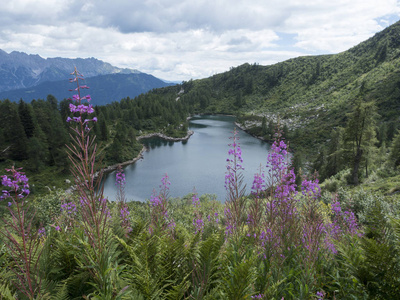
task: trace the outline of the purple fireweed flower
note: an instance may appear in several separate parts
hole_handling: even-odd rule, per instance
[[[127,234],[133,230],[131,226],[130,225],[130,213],[128,207],[125,203],[121,203],[120,206],[120,215],[121,225],[126,231]]]
[[[163,231],[167,229],[172,233],[176,225],[172,217],[168,216],[168,211],[169,187],[170,183],[169,178],[167,174],[165,174],[161,181],[160,190],[158,196],[154,189],[150,200],[151,218],[151,222],[149,230],[152,235],[156,229]]]
[[[283,174],[281,183],[278,185],[275,191],[275,198],[277,198],[287,202],[289,200],[293,200],[293,197],[297,194],[295,181],[296,177],[295,178],[294,170],[293,169],[288,172],[289,173]]]
[[[200,201],[198,197],[196,192],[194,190],[194,193],[192,197],[192,202],[194,209],[194,217],[192,223],[195,229],[195,234],[197,234],[199,232],[203,232],[204,226],[204,222],[202,216],[202,215],[200,212]]]
[[[227,163],[225,177],[225,186],[227,193],[225,207],[226,235],[234,235],[234,238],[238,238],[244,228],[246,212],[246,207],[245,203],[247,200],[243,184],[243,172],[244,168],[243,165],[242,152],[238,142],[239,139],[236,127],[233,132],[233,137],[229,137],[233,142],[229,144],[230,148],[228,152],[228,158],[226,159]]]
[[[319,300],[323,300],[325,295],[325,292],[321,291],[318,291],[316,294],[316,295],[318,299]]]
[[[326,229],[327,235],[325,240],[325,244],[328,249],[332,251],[332,253],[337,253],[336,249],[333,242],[335,240],[340,240],[343,234],[357,235],[361,236],[361,234],[358,223],[354,213],[346,210],[342,212],[341,203],[335,199],[331,205],[332,220],[331,223],[327,224]]]
[[[69,105],[70,112],[74,112],[73,113],[77,111],[77,106],[71,103]]]
[[[77,210],[75,203],[71,202],[67,202],[69,203],[65,203],[61,205],[61,211],[65,211],[68,214],[74,214],[75,216],[76,212],[76,208]]]
[[[7,175],[3,175],[1,176],[2,180],[2,185],[7,187],[11,187],[12,185],[12,183],[11,178],[8,178]]]
[[[84,197],[80,197],[79,201],[81,206],[81,207],[85,207],[85,206],[89,205],[89,203],[88,199]]]
[[[237,225],[234,219],[231,211],[229,208],[225,207],[224,211],[226,226],[225,235],[227,236],[232,235],[235,230],[237,227]]]
[[[331,209],[334,214],[337,215],[341,214],[341,206],[339,202],[337,201],[331,204]]]
[[[317,178],[314,180],[309,180],[305,179],[302,181],[301,188],[303,196],[306,196],[310,198],[316,199],[320,198],[321,194],[321,189],[319,185],[319,181]]]
[[[270,183],[271,185],[281,181],[283,174],[287,172],[288,167],[288,163],[286,158],[287,154],[287,147],[283,140],[275,140],[270,149],[267,159],[268,162],[267,167],[270,171],[270,175],[272,182]]]
[[[259,196],[260,193],[265,190],[265,182],[264,178],[265,176],[264,172],[259,172],[261,173],[256,173],[254,176],[254,178],[252,186],[252,192],[251,190],[252,195]]]
[[[219,223],[219,219],[218,216],[219,216],[218,212],[213,213],[215,214],[209,214],[207,217],[208,222],[215,222],[217,224]]]
[[[39,239],[47,237],[46,236],[46,231],[44,227],[40,228],[38,230],[38,237]]]
[[[90,115],[94,112],[93,105],[89,104],[84,104],[83,101],[91,102],[91,95],[81,96],[81,90],[89,88],[85,85],[80,85],[77,83],[78,86],[73,90],[78,92],[78,94],[74,94],[69,100],[73,101],[77,104],[69,103],[69,109],[72,114],[79,113],[79,116],[68,117],[65,122],[74,122],[83,124],[87,124],[89,121],[97,122],[97,118],[95,117],[91,119],[87,118],[83,119],[83,115],[86,114]],[[79,82],[78,78],[83,80],[83,78],[76,69],[71,75],[75,75],[75,78],[71,79],[70,78],[70,82]],[[85,131],[90,131],[90,128],[86,125]]]
[[[194,207],[195,208],[199,208],[200,206],[200,201],[197,195],[197,193],[194,193],[192,197],[192,203]]]
[[[227,171],[225,177],[225,187],[228,192],[233,190],[238,183],[238,177],[240,173],[244,169],[242,165],[243,164],[242,153],[241,149],[238,143],[239,138],[235,129],[233,133],[233,137],[230,138],[233,139],[233,143],[229,144],[230,148],[228,152],[228,156],[230,156],[226,159],[227,163],[227,167],[226,165]],[[232,158],[229,157],[232,156]]]
[[[118,170],[116,174],[116,183],[114,183],[118,186],[122,186],[125,185],[125,180],[126,182],[125,175],[122,171],[123,170]]]
[[[81,97],[81,100],[87,100],[87,102],[90,102],[91,100],[91,96],[89,95],[85,95],[87,96]]]
[[[13,174],[10,176],[4,175],[0,176],[1,178],[1,183],[6,189],[2,190],[2,194],[0,200],[11,198],[11,192],[13,192],[17,197],[21,199],[29,195],[30,193],[28,181],[29,180],[24,173],[19,171],[21,169],[16,169],[13,167],[10,169],[6,169],[7,172],[11,172]]]
[[[162,189],[169,190],[169,187],[171,183],[169,180],[169,178],[167,174],[165,174],[165,175],[161,180],[162,184],[159,187]]]
[[[159,198],[159,195],[154,194],[156,193],[154,189],[153,192],[153,193],[151,197],[150,198],[150,205],[153,207],[157,207],[162,205],[162,200],[160,196]]]
[[[197,218],[199,219],[194,218],[192,222],[192,223],[195,228],[195,234],[197,234],[199,232],[203,232],[203,229],[205,225],[203,219],[201,218]]]
[[[2,200],[10,198],[11,201],[7,203],[10,214],[10,218],[2,219],[5,226],[2,234],[2,242],[9,250],[9,258],[13,266],[10,270],[15,273],[18,280],[13,282],[18,291],[22,291],[21,296],[25,294],[24,298],[32,299],[41,294],[40,289],[40,283],[30,275],[37,272],[37,266],[42,251],[36,241],[38,233],[34,232],[33,221],[35,213],[33,208],[25,205],[24,199],[29,195],[29,189],[28,178],[18,169],[13,167],[5,170],[11,174],[1,176],[1,183],[4,187],[1,198]]]
[[[126,205],[124,206],[120,209],[120,216],[124,221],[128,221],[130,219],[129,214],[130,216],[130,213],[127,206]]]

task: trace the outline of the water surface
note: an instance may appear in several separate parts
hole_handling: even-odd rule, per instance
[[[226,161],[228,154],[230,138],[235,127],[233,117],[225,116],[198,116],[190,119],[189,128],[195,132],[187,142],[171,142],[156,138],[141,140],[149,150],[144,153],[143,158],[135,163],[124,168],[126,179],[125,195],[128,200],[144,201],[150,198],[154,187],[158,193],[162,177],[167,173],[171,182],[170,189],[170,197],[182,197],[196,190],[200,194],[215,194],[219,201],[225,201],[226,196],[225,183]],[[261,164],[265,167],[270,145],[251,136],[238,128],[242,153],[245,181],[247,187],[246,191],[250,193],[253,178]],[[105,195],[111,200],[115,200],[116,191],[115,180],[115,171],[106,176],[104,188]]]

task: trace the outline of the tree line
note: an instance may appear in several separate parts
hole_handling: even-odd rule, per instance
[[[347,183],[358,185],[362,178],[368,178],[372,170],[383,169],[382,166],[386,166],[386,174],[397,169],[400,164],[400,131],[394,122],[379,122],[380,117],[377,111],[377,107],[374,101],[368,101],[359,96],[354,100],[352,111],[346,114],[346,122],[344,127],[337,127],[332,129],[330,138],[320,149],[318,154],[315,158],[312,168],[318,171],[321,178],[323,180],[335,175],[344,170],[351,170],[347,175]]]
[[[24,169],[31,172],[39,172],[48,167],[55,166],[59,172],[68,174],[69,166],[65,152],[65,146],[69,140],[70,128],[66,120],[71,114],[68,107],[72,100],[64,99],[59,102],[54,96],[48,95],[46,99],[33,100],[29,103],[21,99],[18,103],[7,100],[0,100],[0,165],[14,164],[19,165],[23,162]],[[96,135],[97,140],[104,151],[103,160],[105,164],[112,164],[131,159],[136,156],[142,147],[140,143],[136,141],[136,137],[147,132],[161,132],[167,135],[176,137],[185,136],[187,132],[187,119],[189,112],[187,105],[178,100],[171,95],[167,96],[155,93],[141,94],[133,99],[128,97],[116,102],[102,106],[94,106],[95,114],[98,120],[90,134]]]

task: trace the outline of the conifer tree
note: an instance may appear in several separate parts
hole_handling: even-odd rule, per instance
[[[348,114],[348,120],[344,136],[346,152],[348,153],[352,163],[352,173],[351,180],[353,184],[358,185],[359,183],[359,173],[362,160],[363,158],[365,162],[366,172],[368,176],[368,169],[369,159],[373,151],[373,147],[375,147],[376,139],[376,126],[377,110],[374,102],[365,102],[359,97],[355,102],[352,112]]]
[[[343,128],[337,128],[336,130],[332,130],[331,135],[331,140],[328,142],[327,149],[326,165],[324,167],[324,175],[328,178],[336,174],[341,170],[343,166],[342,161],[342,154],[343,150],[342,147],[343,141],[342,143],[343,135]]]
[[[28,156],[27,151],[27,139],[24,128],[21,121],[16,108],[15,104],[10,102],[9,100],[5,100],[2,105],[0,112],[0,118],[2,121],[3,134],[4,138],[4,143],[8,145],[10,150],[9,153],[11,153],[11,159],[19,160],[19,161],[27,159]]]
[[[105,141],[109,140],[108,139],[108,132],[107,125],[104,119],[105,118],[100,118],[99,124],[98,124],[100,128],[100,140]]]
[[[398,130],[392,142],[391,148],[390,149],[390,153],[389,160],[393,167],[396,167],[400,165],[400,130]]]
[[[18,106],[18,111],[21,121],[22,124],[24,128],[25,133],[28,139],[32,137],[34,133],[35,127],[33,119],[33,111],[31,105],[26,103],[21,99]]]

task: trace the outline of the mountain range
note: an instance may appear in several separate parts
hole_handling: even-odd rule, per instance
[[[23,100],[29,102],[34,99],[45,98],[49,94],[51,94],[60,100],[70,97],[72,92],[67,91],[72,88],[68,81],[71,72],[76,68],[85,76],[86,84],[94,88],[90,92],[98,105],[106,104],[127,97],[134,97],[155,88],[163,87],[174,84],[165,82],[153,76],[134,69],[122,68],[115,67],[110,64],[94,58],[85,58],[69,59],[60,57],[44,59],[38,55],[29,55],[25,53],[14,51],[9,54],[0,49],[0,99],[9,99],[13,101]]]

